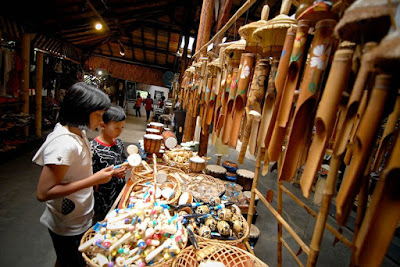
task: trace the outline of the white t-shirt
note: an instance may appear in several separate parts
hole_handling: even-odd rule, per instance
[[[37,152],[32,161],[39,165],[43,166],[48,164],[65,165],[69,167],[61,183],[68,183],[86,178],[93,174],[92,167],[92,159],[90,147],[85,131],[82,131],[82,137],[70,132],[67,128],[58,123],[55,127],[52,133],[49,134],[44,143]],[[41,223],[58,235],[68,236],[81,234],[91,227],[92,221],[94,201],[93,192],[93,188],[89,187],[76,192],[61,198],[46,201],[46,208],[40,219]]]

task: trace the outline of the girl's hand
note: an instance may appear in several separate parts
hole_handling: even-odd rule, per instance
[[[126,169],[124,165],[123,167],[115,169],[114,172],[113,176],[124,179],[126,175]]]
[[[110,181],[115,172],[113,169],[114,166],[110,166],[108,167],[103,169],[94,174],[95,180],[96,180],[96,184],[102,184],[106,183]]]

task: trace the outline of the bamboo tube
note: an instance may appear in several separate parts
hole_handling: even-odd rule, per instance
[[[202,133],[205,134],[205,128],[207,124],[207,119],[209,112],[210,106],[209,106],[211,99],[212,90],[213,78],[211,77],[210,76],[207,80],[207,84],[205,96],[204,105],[205,106],[202,117]]]
[[[41,52],[37,52],[36,73],[36,97],[35,95],[36,100],[35,115],[35,121],[36,137],[39,138],[42,136],[42,95],[43,73],[43,53]]]
[[[249,208],[247,216],[247,222],[250,228],[250,226],[251,226],[255,208],[255,191],[257,188],[259,177],[261,162],[261,149],[259,149],[257,153],[257,155],[255,163],[255,167],[254,176],[252,184],[251,195],[250,199]]]
[[[367,210],[366,214],[355,243],[357,264],[360,266],[379,266],[381,265],[387,250],[390,244],[395,230],[400,218],[400,199],[398,189],[400,186],[399,172],[400,168],[399,160],[400,156],[400,136],[398,136],[389,161],[382,173],[374,191],[370,204]]]
[[[251,127],[250,135],[249,140],[249,150],[251,155],[255,155],[255,153],[257,138],[258,132],[261,119],[261,114],[259,113],[255,116],[254,116]],[[255,112],[257,111],[253,111],[251,112]]]
[[[326,146],[332,133],[333,128],[336,118],[337,110],[343,91],[347,86],[350,75],[351,62],[353,53],[353,50],[347,49],[340,49],[336,51],[328,78],[316,115],[315,124],[316,132],[313,139],[305,166],[300,180],[300,184],[302,191],[304,197],[308,198],[310,194],[314,180],[322,162]]]
[[[373,67],[372,62],[368,62],[365,58],[365,54],[378,44],[371,42],[366,44],[363,50],[364,55],[362,56],[361,65],[359,70],[351,93],[350,98],[347,105],[345,119],[342,127],[336,138],[338,140],[336,149],[341,155],[345,151],[350,133],[353,125],[354,119],[357,115],[357,111],[359,106],[360,101],[362,98],[364,90],[366,87],[370,78]]]
[[[300,76],[301,68],[303,64],[306,46],[307,36],[310,25],[310,21],[306,20],[299,21],[294,44],[290,59],[285,85],[282,90],[282,94],[278,109],[277,110],[276,121],[273,130],[271,128],[271,135],[268,147],[267,155],[269,160],[276,161],[281,153],[286,129],[288,125],[291,108],[293,103],[294,93],[298,87]]]
[[[277,252],[278,262],[278,266],[281,266],[282,264],[282,244],[281,240],[283,237],[283,233],[282,224],[278,219],[278,230],[277,239],[278,237],[277,244]],[[277,211],[277,215],[282,216],[282,209],[283,211],[282,202],[282,186],[281,188],[282,182],[280,181],[278,181],[278,200]]]
[[[260,113],[261,113],[262,109],[262,103],[266,88],[266,81],[268,81],[269,63],[269,59],[258,59],[256,63],[253,77],[251,83],[250,89],[248,95],[246,106],[246,111],[247,115],[252,109]]]
[[[379,123],[384,110],[384,107],[389,90],[391,75],[381,74],[376,76],[374,88],[373,88],[370,99],[362,118],[355,137],[355,143],[357,144],[354,148],[354,156],[349,166],[349,169],[344,178],[337,196],[336,201],[337,212],[336,213],[336,219],[339,225],[344,225],[353,204],[354,198],[360,187],[360,175],[362,175],[362,171],[365,167],[373,140]]]
[[[237,82],[236,80],[239,69],[235,68],[233,71],[232,78],[229,95],[229,99],[226,108],[225,120],[223,128],[223,132],[222,141],[223,144],[227,145],[229,141],[232,128],[233,119],[232,116],[234,105],[234,96],[236,95],[237,87]]]
[[[252,129],[253,124],[254,120],[260,120],[261,114],[256,111],[253,110],[249,112],[249,119],[246,124],[246,128],[245,128],[243,141],[241,149],[239,154],[238,161],[241,164],[243,164],[245,156],[247,149],[248,144],[250,137],[251,134],[253,134]],[[255,133],[256,135],[256,130]]]
[[[312,127],[313,117],[313,111],[317,103],[318,99],[320,85],[322,81],[322,76],[326,66],[331,50],[334,38],[332,34],[336,21],[330,19],[318,21],[315,27],[316,31],[311,47],[311,59],[305,70],[303,79],[300,86],[300,94],[296,106],[292,127],[290,132],[281,170],[279,177],[280,180],[290,181],[294,176],[296,169],[296,165],[301,154],[301,150],[305,143],[308,136],[303,135],[304,131],[310,127]]]
[[[298,265],[298,266],[302,267],[304,266],[300,260],[296,255],[294,252],[283,238],[280,238],[280,241],[285,247],[289,252],[294,259]]]
[[[261,122],[260,123],[259,132],[257,138],[257,143],[258,149],[265,149],[265,142],[264,142],[269,126],[271,122],[274,105],[276,102],[275,78],[279,60],[274,59],[272,63],[268,81],[268,87],[264,99]]]
[[[386,153],[389,146],[389,143],[391,139],[395,132],[395,128],[397,121],[399,117],[400,109],[400,90],[399,90],[393,110],[388,116],[384,131],[382,135],[382,137],[379,146],[375,155],[372,170],[373,172],[377,172],[382,163],[383,157],[385,153]]]
[[[221,96],[221,105],[220,112],[219,116],[217,120],[217,130],[216,128],[217,133],[217,137],[219,137],[222,129],[225,123],[226,116],[227,106],[229,99],[229,93],[232,79],[233,69],[228,66],[227,75],[225,83],[225,89]]]
[[[235,98],[234,103],[232,114],[232,118],[233,122],[229,142],[229,146],[235,149],[237,144],[240,128],[240,122],[243,117],[245,106],[247,98],[247,92],[253,75],[255,59],[255,55],[251,53],[243,53],[241,61],[241,71],[237,75],[237,93]]]

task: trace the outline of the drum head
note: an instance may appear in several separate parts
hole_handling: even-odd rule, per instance
[[[215,173],[221,173],[219,174],[226,173],[227,170],[223,167],[218,165],[207,165],[206,168],[206,170],[208,170]]]
[[[151,134],[145,134],[144,137],[146,139],[161,140],[163,139],[163,137],[159,135]]]
[[[152,122],[149,124],[156,127],[160,127],[164,128],[164,124],[156,122]]]
[[[254,173],[254,172],[244,169],[238,169],[236,173],[241,176],[246,178],[253,179],[255,174]]]
[[[260,231],[256,225],[252,224],[251,223],[250,232],[249,236],[252,237],[259,237],[260,235]]]
[[[202,164],[200,163],[205,163],[205,160],[203,158],[197,157],[192,157],[188,160],[194,163],[198,163]]]

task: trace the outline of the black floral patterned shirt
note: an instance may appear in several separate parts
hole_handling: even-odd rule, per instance
[[[96,138],[90,142],[93,153],[92,161],[93,165],[93,173],[95,173],[102,169],[112,165],[122,164],[127,158],[125,152],[123,142],[119,139],[115,140],[114,144],[110,145],[104,144]],[[94,196],[95,200],[94,210],[95,214],[95,219],[99,220],[103,219],[115,201],[122,189],[125,183],[125,179],[122,179],[117,177],[113,177],[108,183],[104,184],[99,184],[97,190],[95,186]]]

